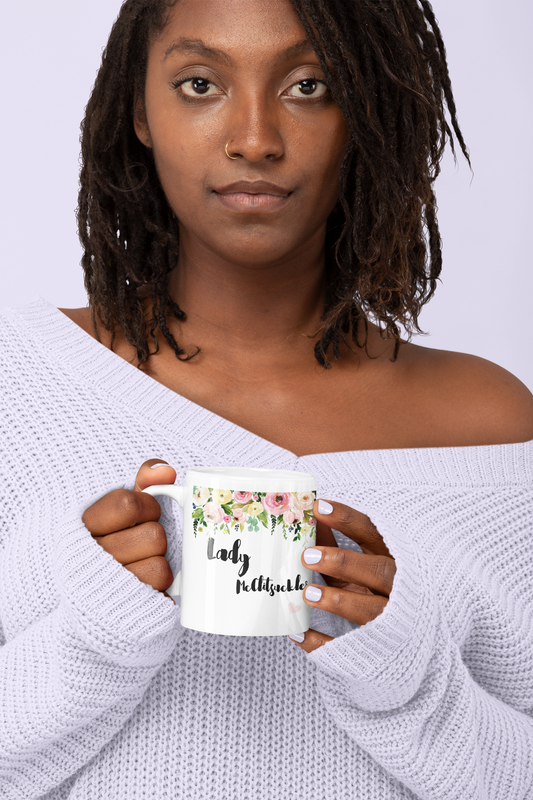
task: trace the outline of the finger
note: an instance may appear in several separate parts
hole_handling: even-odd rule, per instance
[[[349,583],[347,584],[340,584],[340,588],[350,591],[362,594],[373,594],[369,588],[353,583]]]
[[[322,522],[318,520],[316,522],[316,544],[322,546],[338,547],[335,537],[331,529]],[[324,576],[327,583],[337,585],[337,581],[329,576]]]
[[[381,555],[364,554],[344,548],[337,548],[312,547],[305,549],[301,556],[302,565],[315,571],[349,583],[354,583],[360,586],[365,586],[381,595],[388,597],[392,589],[396,568],[395,560],[390,557]]]
[[[339,531],[360,545],[364,553],[370,553],[378,555],[391,555],[376,527],[367,516],[345,504],[320,499],[315,501],[313,508],[313,513],[318,522],[322,522],[331,528]],[[328,506],[332,510],[327,513]],[[322,512],[318,511],[320,506]]]
[[[389,599],[379,595],[368,595],[325,586],[308,585],[303,593],[303,600],[312,607],[317,607],[355,623],[361,626],[374,619],[381,614]],[[317,600],[310,600],[314,595]],[[307,594],[311,589],[311,597]]]
[[[309,629],[298,636],[304,637],[302,642],[292,639],[301,649],[307,652],[311,652],[324,645],[327,641],[331,641],[335,638],[313,629]]]
[[[121,488],[108,493],[87,509],[82,516],[83,523],[93,536],[97,537],[120,531],[148,521],[158,521],[161,515],[161,508],[157,500],[150,495]]]
[[[125,530],[103,536],[97,538],[98,543],[120,563],[124,566],[155,556],[165,556],[167,549],[167,539],[164,527],[156,521],[151,520]]]
[[[330,527],[323,522],[317,519],[316,526],[316,544],[327,547],[336,547],[338,546],[334,535]]]
[[[134,491],[141,492],[149,486],[160,484],[171,484],[175,482],[176,478],[176,470],[161,459],[154,458],[144,462],[139,469],[135,480]]]
[[[141,582],[151,586],[158,591],[166,591],[172,584],[174,580],[173,574],[167,560],[164,557],[156,556],[126,565],[124,568],[133,573]]]
[[[103,536],[151,520],[158,521],[161,515],[161,508],[156,498],[142,492],[144,488],[161,483],[174,483],[176,476],[174,468],[159,459],[150,459],[142,464],[137,474],[133,492],[122,488],[110,492],[102,497],[86,510],[82,516],[82,521],[93,536]],[[155,469],[151,469],[151,465],[158,463],[164,465]]]

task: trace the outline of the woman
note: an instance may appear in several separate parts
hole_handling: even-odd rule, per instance
[[[481,358],[418,347],[400,338],[399,323],[411,331],[436,285],[442,260],[432,187],[447,138],[454,143],[445,110],[463,154],[469,158],[456,117],[444,48],[431,6],[426,0],[292,0],[126,0],[114,25],[83,124],[79,225],[89,309],[58,309],[40,299],[1,314],[4,362],[3,485],[0,615],[3,631],[0,787],[5,798],[394,798],[527,798],[533,787],[531,533],[533,397],[515,377]],[[311,628],[294,643],[281,637],[222,637],[184,629],[167,590],[180,566],[179,541],[165,532],[181,525],[172,506],[141,492],[147,486],[181,479],[189,466],[217,464],[299,469],[317,475],[317,546],[312,549]]]

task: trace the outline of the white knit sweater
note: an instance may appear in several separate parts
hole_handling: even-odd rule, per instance
[[[0,312],[0,516],[0,797],[12,800],[153,800],[387,800],[416,797],[431,800],[524,800],[533,798],[533,443],[492,446],[343,452],[299,457],[175,394],[91,338],[50,303],[36,296],[28,304]],[[337,637],[309,655],[286,637],[232,637],[195,632],[179,625],[179,607],[126,570],[97,544],[80,520],[85,507],[117,487],[131,488],[142,461],[158,456],[175,466],[179,483],[190,466],[230,465],[297,469],[317,476],[317,496],[341,501],[371,516],[396,561],[397,571],[390,599],[381,616],[361,627],[313,608],[310,626]],[[168,498],[161,497],[162,519],[170,541],[167,557],[175,574],[180,567],[181,509]],[[341,548],[357,545],[336,532]],[[312,582],[325,583],[317,572]]]

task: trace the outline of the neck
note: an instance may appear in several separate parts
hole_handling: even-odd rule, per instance
[[[252,350],[255,362],[279,361],[281,355],[286,363],[307,353],[313,358],[313,347],[323,310],[326,286],[324,246],[318,248],[314,242],[309,242],[303,251],[290,257],[260,264],[230,262],[205,248],[199,247],[192,248],[182,247],[178,264],[169,277],[169,293],[188,316],[184,322],[173,321],[171,328],[178,341],[188,351],[198,346],[207,355],[224,353],[225,360],[238,361],[249,360]]]

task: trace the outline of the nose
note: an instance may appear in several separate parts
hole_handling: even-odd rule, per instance
[[[229,142],[227,146],[227,152],[232,158],[241,157],[253,163],[266,159],[271,161],[279,159],[284,153],[284,148],[277,109],[263,96],[252,97],[248,94],[233,105],[227,131]]]

